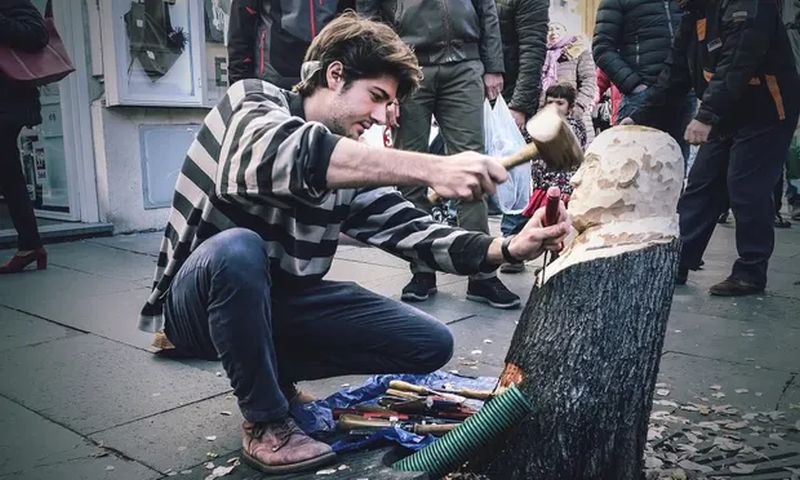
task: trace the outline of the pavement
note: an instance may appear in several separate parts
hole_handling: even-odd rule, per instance
[[[39,479],[116,479],[207,478],[211,461],[217,467],[238,456],[240,444],[240,417],[228,383],[218,362],[160,359],[150,353],[150,335],[136,330],[137,314],[148,292],[161,233],[143,233],[49,245],[50,265],[46,271],[0,276],[0,478]],[[718,227],[706,256],[704,271],[691,273],[688,284],[676,290],[661,365],[655,410],[678,420],[673,424],[694,427],[698,410],[712,420],[716,414],[746,416],[759,428],[747,430],[746,441],[768,438],[790,453],[788,468],[798,467],[800,403],[800,224],[791,229],[776,231],[776,249],[770,266],[768,291],[762,296],[734,299],[709,297],[707,287],[724,278],[735,256],[733,225]],[[438,296],[418,306],[449,325],[456,339],[456,353],[446,369],[472,375],[498,375],[520,311],[503,311],[465,300],[466,278],[440,274]],[[353,281],[395,299],[410,276],[405,263],[378,250],[347,243],[340,247],[328,279]],[[355,385],[364,378],[355,376],[305,383],[300,388],[321,397],[347,384]],[[535,264],[529,264],[526,273],[500,276],[509,287],[525,299],[531,289]],[[224,479],[261,479],[258,473],[240,464]],[[656,443],[677,427],[655,427],[650,439]],[[683,459],[686,472],[698,471],[690,456]],[[655,456],[666,462],[682,460],[662,453]],[[781,470],[785,475],[770,478],[792,478],[792,470]],[[0,259],[12,255],[0,250]]]

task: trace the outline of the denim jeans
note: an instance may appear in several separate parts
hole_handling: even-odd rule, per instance
[[[323,281],[300,287],[283,287],[271,278],[267,253],[262,239],[254,232],[241,228],[232,228],[215,235],[200,245],[189,257],[176,276],[165,300],[166,335],[181,353],[208,359],[219,358],[229,378],[244,418],[253,422],[273,421],[286,417],[288,406],[279,386],[293,382],[350,374],[401,373],[426,373],[442,367],[452,356],[453,338],[446,326],[422,311],[371,292],[354,283]]]
[[[530,218],[519,214],[503,214],[501,220],[501,227],[500,225],[501,232],[504,237],[519,233]]]

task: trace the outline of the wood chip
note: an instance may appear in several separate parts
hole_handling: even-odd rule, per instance
[[[666,389],[657,389],[656,392],[657,395],[662,396],[667,396],[670,394],[670,390]]]
[[[212,442],[210,441],[215,441],[217,438],[217,436],[215,435],[210,435],[205,437],[206,440]]]
[[[748,474],[753,473],[756,469],[756,465],[752,465],[743,463],[738,463],[733,466],[729,467],[729,471],[732,473],[741,474]]]
[[[738,388],[734,390],[735,393],[740,394],[749,393],[749,389],[745,388]]]
[[[710,473],[714,471],[711,467],[693,462],[689,460],[683,460],[678,463],[678,466],[684,469],[684,470],[701,472],[702,473]]]
[[[649,456],[645,458],[645,468],[648,469],[661,469],[664,464],[664,462],[656,457]]]
[[[231,416],[233,412],[224,410],[219,413],[223,416]]]
[[[709,389],[713,390],[718,391],[722,389],[722,386],[720,385],[713,385],[709,386]]]
[[[733,430],[737,430],[742,429],[748,426],[749,425],[747,421],[742,421],[740,422],[733,422],[726,425],[725,424],[725,428]]]
[[[711,396],[718,399],[726,397],[726,394],[722,392],[716,392],[712,394],[711,395]]]
[[[331,475],[337,473],[337,470],[333,469],[324,469],[316,472],[316,475]]]

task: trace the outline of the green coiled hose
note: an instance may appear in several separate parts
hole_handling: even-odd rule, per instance
[[[479,450],[500,436],[532,412],[530,401],[513,385],[502,394],[487,402],[480,411],[465,421],[462,425],[448,433],[427,447],[393,464],[393,468],[404,471],[423,471],[439,477],[454,470],[474,455]]]

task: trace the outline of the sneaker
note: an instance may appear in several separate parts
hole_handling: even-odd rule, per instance
[[[337,458],[330,445],[314,440],[299,429],[292,419],[288,418],[272,423],[253,423],[245,421],[243,425],[243,460],[252,467],[269,474],[289,473],[312,469],[332,462]]]
[[[729,215],[729,210],[727,210],[721,214],[720,215],[717,220],[718,225],[719,224],[726,224],[728,223]]]
[[[525,271],[525,263],[503,263],[500,268],[500,273],[507,273],[512,274],[517,273],[521,273]]]
[[[765,288],[749,282],[732,277],[728,277],[727,279],[709,288],[710,295],[731,297],[736,296],[742,296],[763,293]]]
[[[791,228],[791,223],[785,220],[780,213],[776,213],[775,216],[774,223],[774,227],[783,229],[787,228]]]
[[[688,269],[683,268],[679,268],[675,275],[674,281],[675,285],[684,285],[687,283],[688,277]]]
[[[793,221],[794,220],[800,221],[800,205],[796,205],[792,204],[789,208],[790,208],[790,217]]]
[[[436,281],[436,277],[435,273],[415,273],[410,282],[402,289],[401,300],[408,302],[421,302],[426,300],[432,295],[437,293]]]
[[[520,297],[508,290],[502,282],[496,277],[483,280],[474,280],[470,279],[468,283],[467,299],[478,302],[487,303],[493,307],[503,309],[514,309],[520,307]]]

